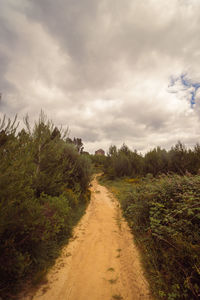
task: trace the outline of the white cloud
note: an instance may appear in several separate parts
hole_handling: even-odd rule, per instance
[[[0,104],[1,114],[6,113],[9,117],[18,112],[19,118],[28,113],[33,121],[42,108],[57,124],[62,124],[69,127],[72,136],[82,137],[86,150],[93,151],[99,147],[107,149],[112,144],[120,145],[125,141],[131,148],[143,151],[158,145],[169,147],[179,139],[191,146],[200,139],[198,131],[200,120],[199,116],[200,98],[199,89],[195,90],[194,86],[184,86],[180,76],[185,73],[186,79],[196,83],[200,82],[200,49],[199,31],[200,25],[200,2],[195,0],[177,0],[165,2],[155,0],[141,1],[121,1],[111,0],[107,1],[87,0],[83,1],[63,0],[54,1],[49,0],[29,2],[25,0],[16,1],[12,0],[6,1],[2,0],[0,16],[0,36],[1,40],[0,51],[1,75],[0,88],[3,94],[3,99]],[[195,103],[191,109],[191,96],[195,91]],[[175,84],[170,86],[170,78],[177,78]]]

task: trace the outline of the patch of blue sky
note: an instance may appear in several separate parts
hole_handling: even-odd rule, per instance
[[[191,80],[185,76],[187,76],[187,73],[183,73],[185,74],[181,74],[180,78],[181,82],[184,87],[191,87]]]
[[[184,73],[177,77],[171,76],[170,78],[170,82],[168,87],[176,87],[177,84],[177,87],[179,82],[179,90],[181,87],[181,90],[186,90],[190,89],[191,90],[189,94],[190,94],[190,98],[189,100],[192,108],[193,108],[195,103],[196,103],[196,96],[197,92],[200,87],[200,82],[193,81],[191,78],[189,78],[187,73]],[[173,90],[169,92],[171,92],[176,93],[174,92],[179,92],[174,90]],[[180,88],[180,84],[181,82],[181,86]]]

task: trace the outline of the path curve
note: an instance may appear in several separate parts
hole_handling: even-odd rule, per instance
[[[67,246],[63,249],[61,257],[57,260],[55,265],[50,271],[48,275],[48,283],[40,287],[34,296],[25,298],[36,300],[110,300],[114,299],[135,300],[150,300],[148,285],[144,278],[139,259],[138,251],[133,242],[133,237],[126,222],[121,216],[121,211],[118,203],[108,189],[98,184],[97,179],[92,180],[91,195],[91,200],[86,212],[74,231],[73,237]]]

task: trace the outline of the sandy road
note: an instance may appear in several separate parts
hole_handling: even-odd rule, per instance
[[[91,201],[85,214],[74,231],[73,237],[67,246],[63,250],[61,256],[49,273],[48,278],[48,283],[40,287],[34,296],[25,299],[44,300],[101,300],[122,299],[127,300],[150,299],[148,288],[141,269],[138,252],[133,243],[133,238],[126,223],[121,217],[121,213],[117,202],[109,191],[104,187],[99,185],[94,178],[91,189],[92,193]]]

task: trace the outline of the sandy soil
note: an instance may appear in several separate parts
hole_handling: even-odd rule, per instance
[[[94,178],[91,189],[92,193],[91,201],[85,214],[74,231],[73,237],[67,246],[63,249],[61,257],[57,261],[55,265],[49,272],[47,284],[41,286],[34,296],[29,296],[24,299],[45,300],[101,300],[122,299],[127,300],[150,299],[148,288],[140,265],[138,252],[133,242],[133,238],[127,224],[121,216],[119,205],[110,192],[104,187],[99,185]]]

